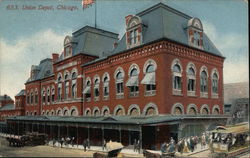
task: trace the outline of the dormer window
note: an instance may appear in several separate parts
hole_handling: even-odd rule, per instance
[[[131,48],[137,46],[139,46],[142,42],[142,24],[141,20],[138,16],[134,16],[130,15],[126,17],[126,38],[127,48]]]
[[[64,42],[64,57],[66,58],[72,56],[72,37],[68,36],[66,36]]]
[[[203,49],[203,29],[201,21],[197,18],[193,18],[189,20],[188,23],[187,31],[188,35],[188,39],[189,45],[190,45],[197,48]]]

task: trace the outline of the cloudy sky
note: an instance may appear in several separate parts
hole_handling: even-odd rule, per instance
[[[51,57],[51,53],[60,53],[63,47],[63,41],[65,36],[70,34],[74,31],[86,25],[94,26],[95,5],[94,5],[82,11],[81,0],[0,0],[0,17],[1,21],[0,28],[0,95],[7,94],[13,98],[20,90],[24,88],[24,84],[28,78],[31,65],[36,65],[44,58]],[[124,17],[129,14],[135,14],[161,1],[166,4],[191,16],[200,18],[203,24],[204,30],[217,47],[226,58],[224,65],[224,83],[245,82],[249,82],[248,53],[248,2],[244,0],[157,0],[97,0],[97,27],[118,33],[122,36],[124,32],[125,24]]]

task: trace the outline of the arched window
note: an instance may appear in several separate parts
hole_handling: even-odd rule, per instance
[[[141,82],[141,84],[144,84],[145,86],[145,91],[146,89],[145,95],[148,96],[155,95],[156,91],[156,81],[155,77],[156,65],[155,61],[151,59],[149,59],[144,65],[144,69],[143,71],[145,75]]]
[[[35,93],[35,104],[39,103],[38,102],[38,92],[36,88]]]
[[[64,99],[68,99],[69,97],[69,77],[70,79],[68,72],[66,72],[64,78],[65,84],[64,82],[65,86],[64,97]]]
[[[121,105],[117,105],[114,110],[113,114],[118,116],[123,115],[125,115],[125,110],[123,106]]]
[[[157,105],[151,102],[147,104],[144,108],[142,113],[145,117],[146,116],[158,115],[158,109]]]
[[[103,82],[103,92],[104,98],[109,96],[109,80],[107,76],[105,76]],[[105,98],[105,100],[106,100],[106,99]]]
[[[72,72],[72,79],[71,94],[71,95],[74,100],[77,96],[77,73],[75,72],[76,70]]]
[[[42,101],[44,105],[46,101],[46,92],[44,87],[42,93],[42,99],[43,97]]]
[[[138,105],[134,104],[130,105],[130,106],[128,110],[128,115],[135,116],[139,116],[140,114],[140,109]]]
[[[77,116],[77,113],[75,109],[72,109],[71,112],[71,116]]]
[[[187,92],[188,96],[195,96],[196,86],[196,78],[195,67],[193,63],[189,63],[187,67],[187,84],[188,82],[187,87],[188,91]]]
[[[94,100],[97,101],[99,100],[99,94],[100,96],[99,89],[100,80],[99,76],[95,76],[94,79]]]
[[[31,103],[32,105],[34,100],[33,99],[34,96],[32,91],[30,95],[31,95]]]
[[[187,108],[187,114],[190,115],[196,115],[198,113],[197,108],[198,107],[194,104],[189,104]]]
[[[60,101],[62,100],[62,84],[60,82],[58,85],[58,93],[57,91],[58,95],[57,97],[58,101]]]
[[[62,109],[60,108],[58,109],[57,110],[57,116],[62,116]]]
[[[172,108],[172,112],[170,112],[174,115],[183,115],[184,113],[184,108],[182,104],[178,103],[177,103],[173,105]]]
[[[216,69],[213,69],[212,74],[212,97],[214,98],[218,98],[218,82],[219,78],[218,73]]]
[[[129,74],[129,78],[126,84],[127,87],[129,87],[130,92],[129,96],[132,97],[138,96],[139,92],[138,79],[139,72],[138,71],[138,66],[134,64],[130,69],[131,69]]]
[[[51,100],[53,104],[55,100],[55,90],[53,85],[51,92]]]
[[[50,88],[48,86],[47,91],[47,103],[50,104]]]
[[[86,79],[85,89],[83,91],[83,95],[84,93],[87,102],[89,102],[91,99],[91,79],[89,78]]]
[[[124,72],[122,68],[118,68],[116,71],[115,75],[116,87],[116,97],[117,99],[122,98],[123,98],[124,94],[124,87],[123,83],[124,77]]]
[[[142,40],[142,33],[141,35],[142,28],[142,24],[141,19],[137,16],[127,16],[126,19],[126,25],[127,23],[126,31],[127,29],[126,34],[126,38],[127,48],[130,48],[140,45]]]
[[[210,113],[209,106],[207,104],[203,104],[200,109],[200,114],[204,115],[208,115]]]
[[[106,106],[105,105],[102,109],[102,115],[104,116],[108,116],[110,112],[109,108]]]
[[[29,92],[27,92],[26,101],[27,104],[31,103],[30,102],[30,97]]]
[[[85,111],[85,116],[91,116],[91,112],[89,108],[88,107]]]
[[[214,105],[212,110],[212,114],[215,115],[219,115],[220,113],[220,107],[218,105]]]
[[[205,67],[202,67],[203,70],[201,71],[200,76],[200,87],[201,97],[208,97],[208,93],[207,95],[208,91],[208,77],[206,69],[207,70]]]
[[[100,116],[100,111],[98,107],[94,107],[93,112],[93,116],[96,116],[94,117],[99,116]]]
[[[172,70],[172,78],[173,80],[172,79],[173,93],[175,95],[182,95],[182,68],[179,60],[178,59],[174,59],[176,60],[173,60],[171,68]]]

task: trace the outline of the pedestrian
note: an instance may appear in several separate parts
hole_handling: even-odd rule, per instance
[[[168,151],[171,152],[169,153],[175,152],[175,144],[173,140],[171,142],[170,140],[169,149]]]
[[[87,141],[86,138],[83,142],[84,151],[86,152],[87,145]]]
[[[138,140],[134,139],[134,145],[133,143],[134,147],[134,152],[136,152],[136,148],[138,147],[136,147],[137,143],[137,141]]]
[[[140,140],[138,140],[137,144],[137,148],[139,154],[140,152]]]
[[[105,149],[106,151],[106,140],[104,138],[103,145],[103,151]]]
[[[71,139],[71,144],[73,148],[74,146],[74,142],[75,138],[73,136]]]
[[[191,135],[190,143],[190,147],[192,153],[194,150],[194,139]]]
[[[90,150],[90,140],[88,138],[87,141],[88,150]]]
[[[161,151],[162,153],[166,153],[167,149],[167,145],[165,141],[161,146]]]
[[[60,142],[61,146],[62,149],[63,144],[65,139],[62,137]]]

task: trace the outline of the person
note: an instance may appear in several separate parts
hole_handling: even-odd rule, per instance
[[[205,148],[206,144],[206,140],[205,133],[203,133],[203,135],[201,137],[201,149]]]
[[[74,146],[74,139],[76,138],[72,137],[70,141],[71,141],[71,144],[73,148]]]
[[[134,139],[134,145],[133,143],[134,147],[134,151],[135,153],[137,148],[136,145],[137,141],[138,140]]]
[[[87,139],[87,144],[89,150],[90,148],[90,143],[89,139]]]
[[[184,140],[183,152],[188,153],[189,152],[187,139],[185,137]]]
[[[167,145],[165,141],[161,146],[161,151],[162,153],[166,153],[167,147]]]
[[[175,151],[175,144],[173,140],[172,142],[173,138],[170,142],[169,146],[169,150],[167,150],[171,153]]]
[[[194,150],[194,139],[191,135],[190,143],[190,147],[192,153]]]
[[[105,149],[106,151],[106,140],[104,138],[103,145],[103,151]]]
[[[61,146],[62,149],[62,147],[64,142],[64,138],[62,137],[60,142]]]
[[[138,140],[137,144],[137,148],[139,154],[140,152],[140,140]]]
[[[87,146],[87,142],[86,138],[83,142],[84,151],[86,151]]]

